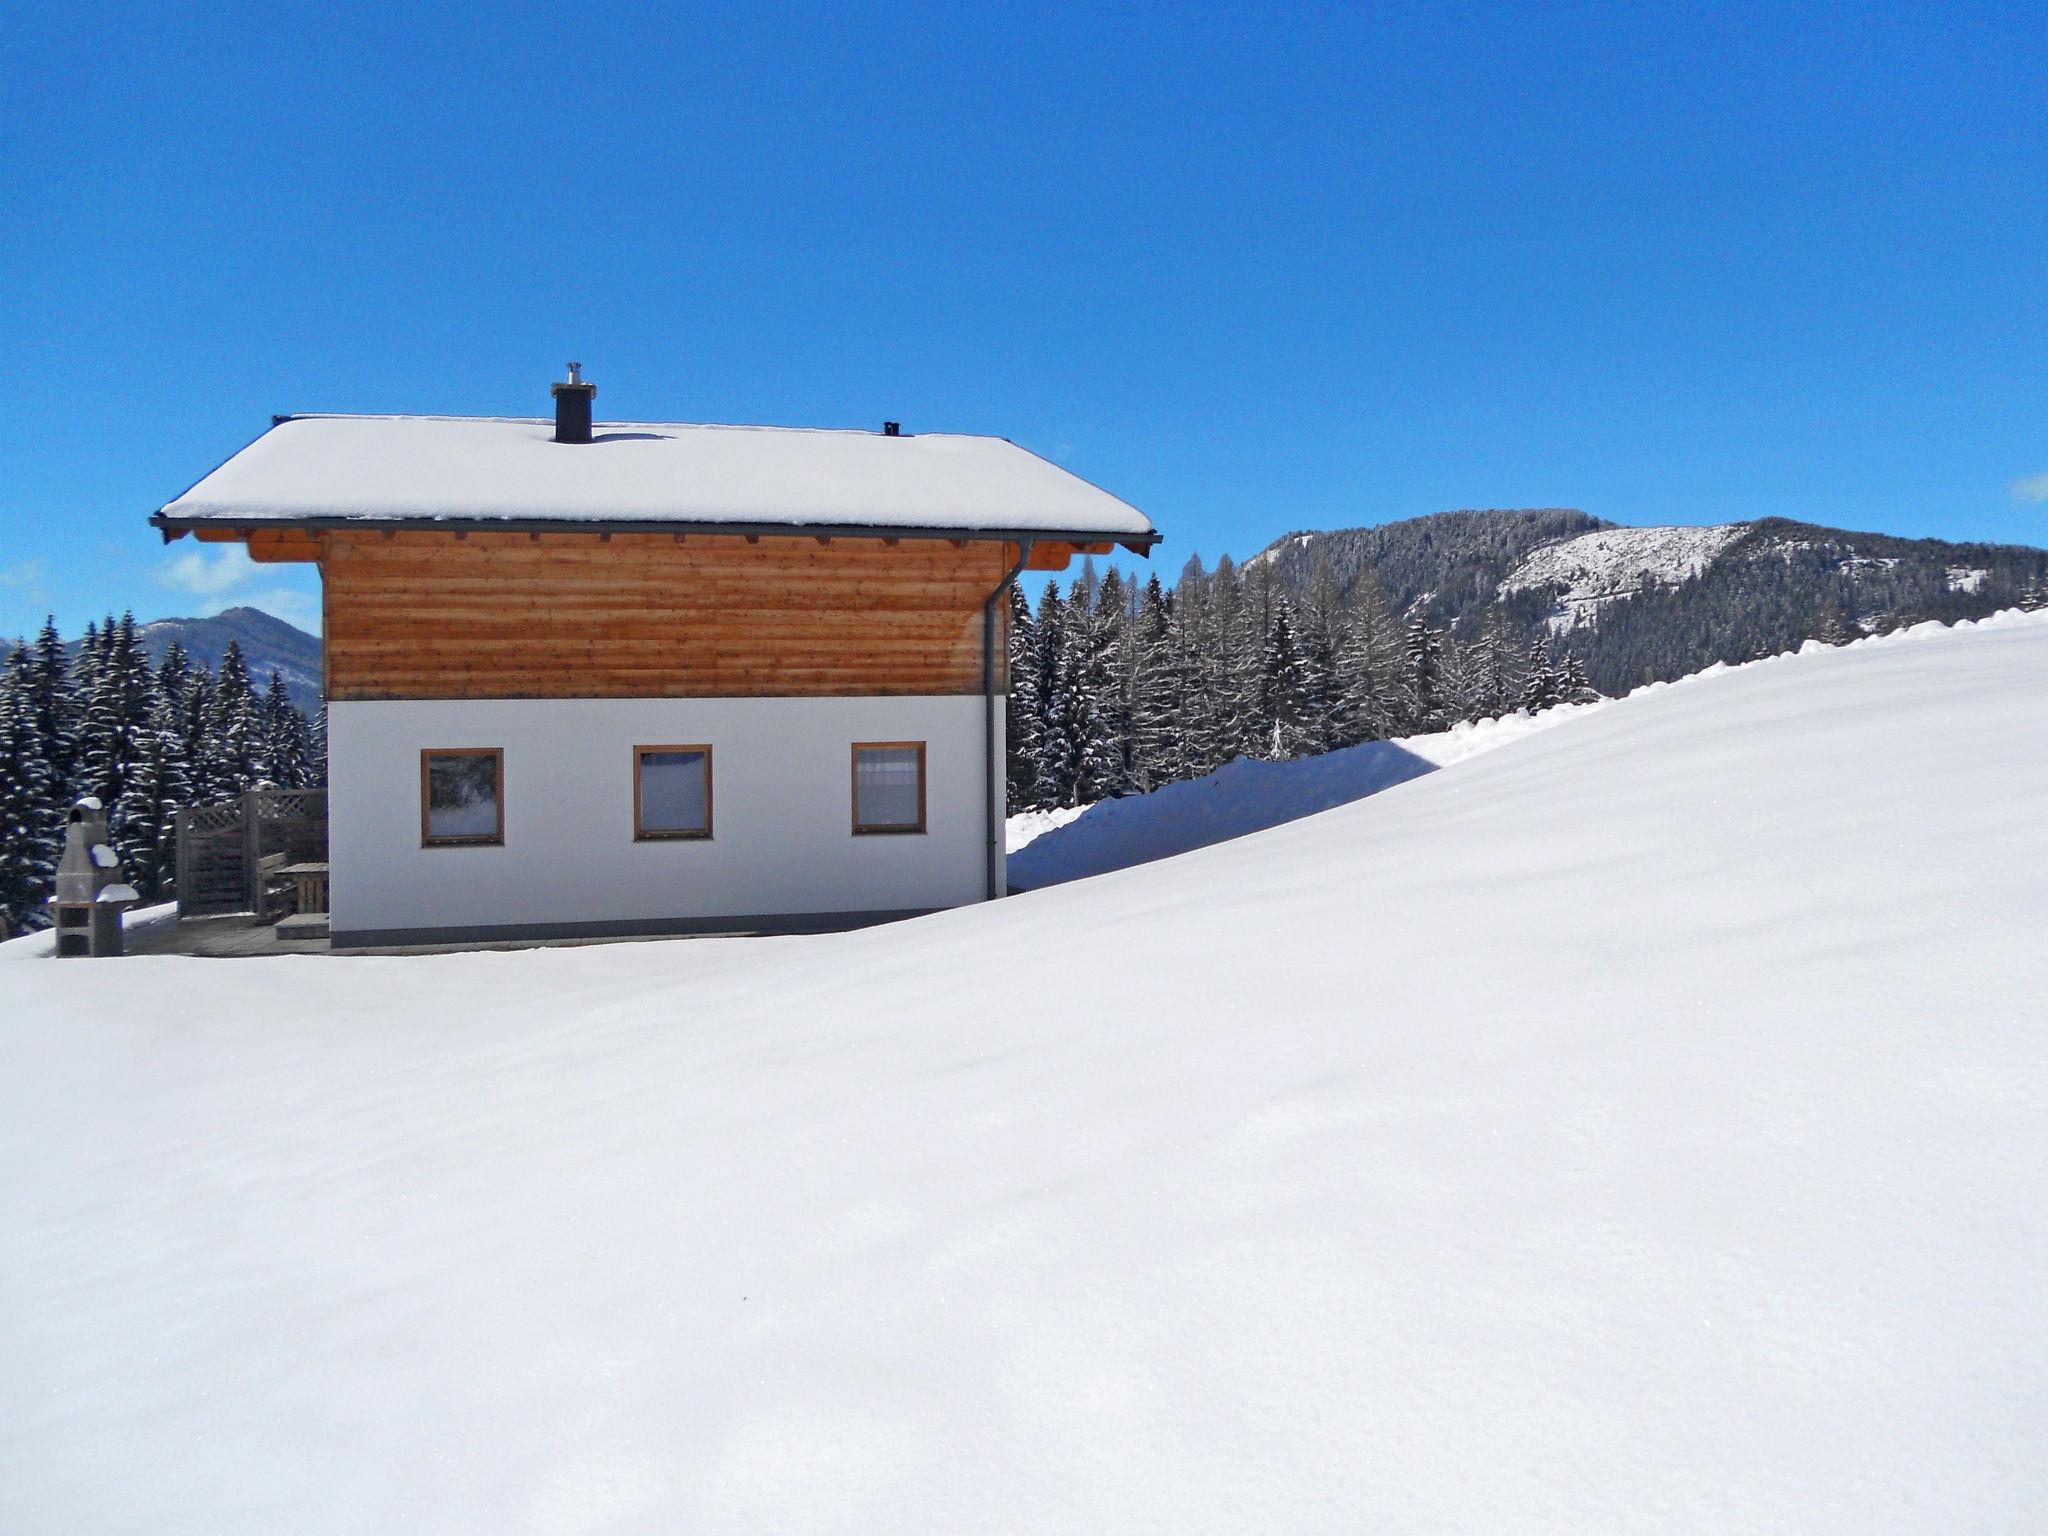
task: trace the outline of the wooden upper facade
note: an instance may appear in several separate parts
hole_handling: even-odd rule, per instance
[[[458,698],[830,696],[977,693],[982,689],[982,606],[1018,559],[1021,543],[966,539],[639,533],[254,528],[198,530],[203,541],[245,540],[255,561],[311,561],[322,569],[327,699],[334,701]],[[1033,543],[1026,570],[1060,570],[1079,552],[1107,552],[1110,544]],[[1002,628],[998,630],[996,687],[1004,688]]]

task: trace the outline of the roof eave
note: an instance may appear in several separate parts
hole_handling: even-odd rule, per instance
[[[474,532],[718,534],[753,537],[920,539],[1014,543],[1028,541],[1083,544],[1114,543],[1144,558],[1163,538],[1155,529],[1137,533],[1094,530],[873,525],[829,523],[749,523],[715,521],[566,518],[304,516],[237,519],[216,515],[180,517],[163,508],[149,517],[167,542],[187,532],[207,528],[249,530],[260,528],[417,530]]]

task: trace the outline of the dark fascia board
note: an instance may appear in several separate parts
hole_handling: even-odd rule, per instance
[[[267,528],[546,533],[685,533],[758,537],[917,539],[1011,543],[1022,542],[1114,543],[1144,558],[1163,538],[1159,533],[1125,534],[1068,530],[873,526],[868,525],[573,519],[457,518],[377,518],[334,516],[251,519],[245,522],[223,517],[175,518],[159,510],[149,520],[169,540],[185,532],[209,528],[243,530]]]

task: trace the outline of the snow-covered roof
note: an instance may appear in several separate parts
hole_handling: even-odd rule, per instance
[[[463,523],[647,525],[699,524],[1073,536],[1145,548],[1158,538],[1144,513],[1007,439],[947,433],[892,436],[868,431],[663,423],[601,423],[588,444],[553,442],[553,420],[538,418],[310,415],[288,417],[160,511],[156,520],[169,530],[211,525],[459,522]]]

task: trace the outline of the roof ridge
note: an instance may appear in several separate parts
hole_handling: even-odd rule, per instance
[[[404,412],[294,412],[277,416],[274,425],[307,420],[416,421],[511,424],[553,426],[556,419],[548,416],[475,415],[448,413]],[[845,426],[810,426],[773,424],[628,420],[593,420],[592,428],[622,428],[830,434],[881,438],[892,435],[876,429]],[[1011,441],[997,434],[936,431],[900,434],[905,441],[921,437],[962,437],[988,441]]]

